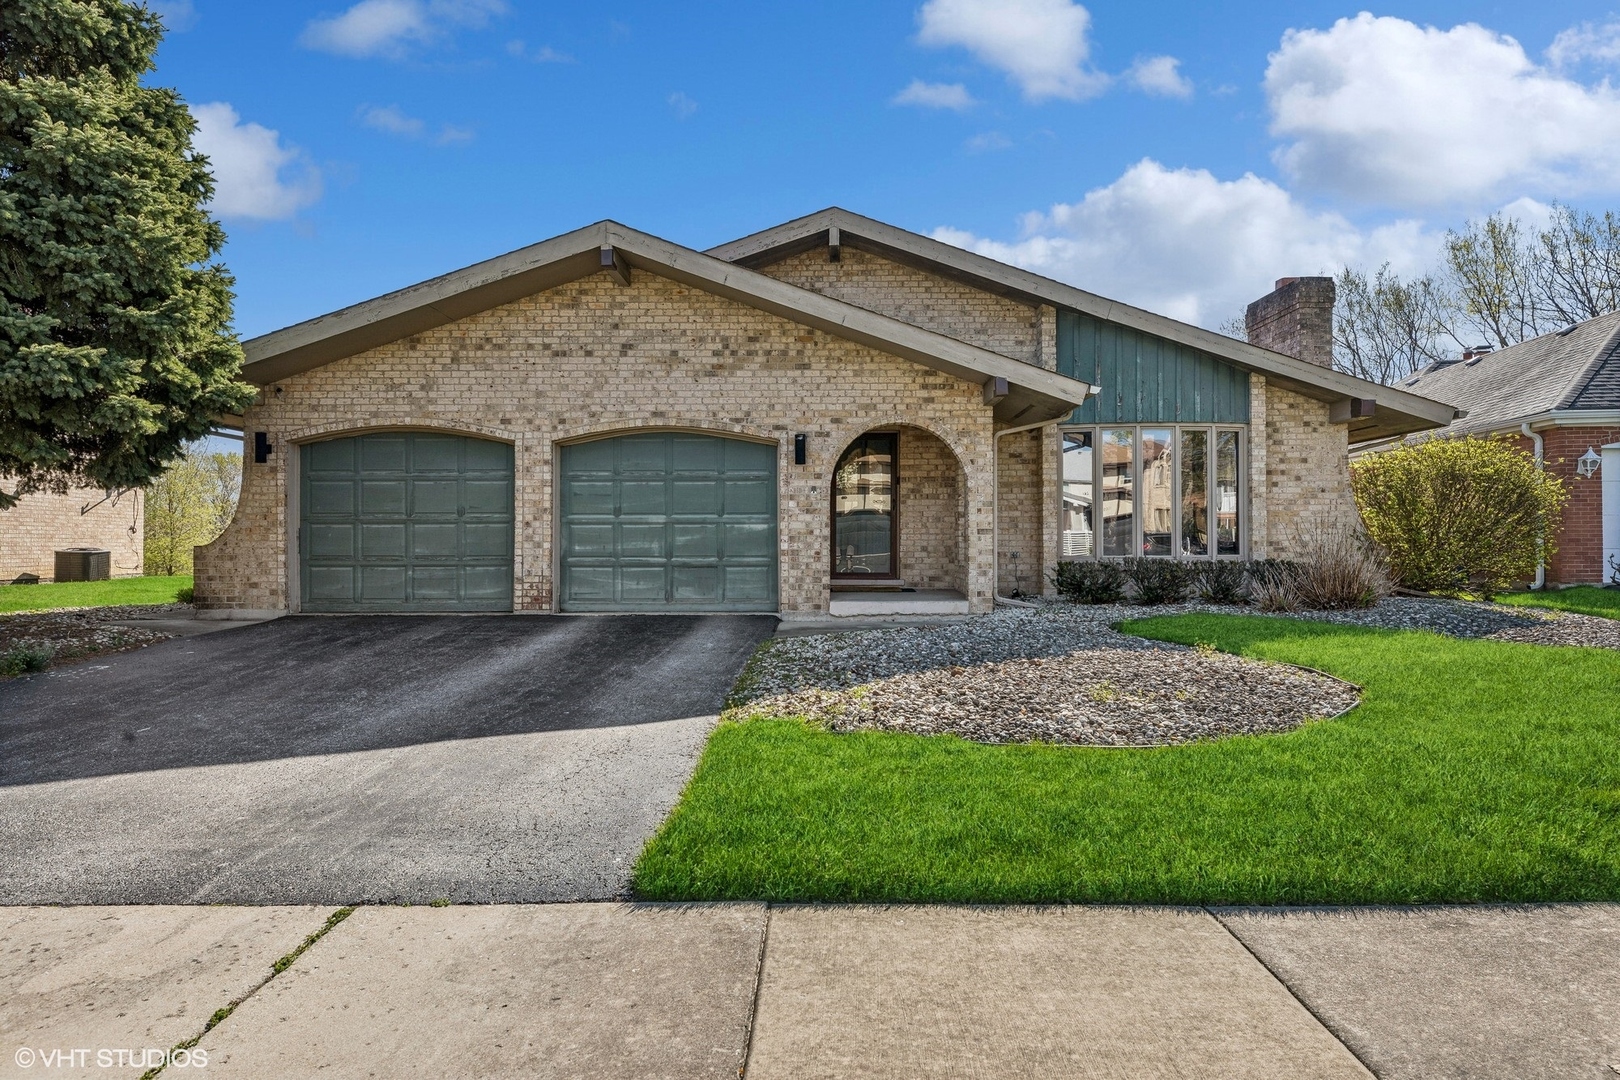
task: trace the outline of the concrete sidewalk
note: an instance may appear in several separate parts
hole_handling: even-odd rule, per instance
[[[198,1041],[161,1074],[165,1077],[577,1077],[875,1077],[1296,1078],[1610,1077],[1620,1070],[1620,905],[1397,909],[1255,910],[1089,907],[770,907],[760,904],[654,905],[609,904],[359,908],[276,973],[271,968],[325,928],[331,909],[300,907],[0,908],[0,1076],[138,1077],[176,1044]]]

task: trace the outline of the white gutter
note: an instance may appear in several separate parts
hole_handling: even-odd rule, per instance
[[[1520,428],[1521,433],[1532,441],[1535,463],[1538,471],[1544,471],[1544,441],[1541,435],[1532,430],[1531,421],[1525,421]],[[1543,558],[1538,560],[1536,573],[1532,588],[1539,591],[1545,587],[1546,565]]]
[[[1009,435],[1023,433],[1052,425],[1058,421],[1049,420],[1005,429],[994,433],[992,445],[992,565],[994,602],[1001,605],[1022,608],[1036,608],[1036,604],[1002,596],[996,588],[996,580],[999,576],[999,445],[1001,438]],[[1037,560],[1038,573],[1044,572],[1044,564]]]

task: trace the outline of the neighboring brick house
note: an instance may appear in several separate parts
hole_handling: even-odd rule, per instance
[[[1519,444],[1541,455],[1546,469],[1563,478],[1571,495],[1545,576],[1553,584],[1605,583],[1615,573],[1610,560],[1620,564],[1620,312],[1613,312],[1495,352],[1468,352],[1459,360],[1427,368],[1400,384],[1403,388],[1454,403],[1466,414],[1444,429],[1442,434],[1515,435]],[[1590,452],[1600,465],[1590,476],[1581,475],[1577,463]]]
[[[1345,460],[1349,443],[1436,428],[1454,417],[1448,405],[1334,372],[1320,362],[1311,308],[1321,279],[1284,284],[1254,334],[1308,354],[1304,361],[1152,314],[836,208],[701,253],[607,221],[248,342],[245,376],[263,390],[242,418],[246,460],[236,521],[195,559],[198,604],[223,611],[773,611],[788,617],[875,610],[990,610],[997,595],[1041,591],[1058,560],[1144,553],[1190,559],[1298,554],[1318,526],[1353,516]]]
[[[112,577],[141,575],[143,554],[143,498],[139,491],[107,492],[96,489],[73,489],[64,494],[37,493],[24,496],[12,510],[0,510],[0,584],[10,583],[27,574],[48,582],[55,578],[55,551],[79,546],[109,550]]]

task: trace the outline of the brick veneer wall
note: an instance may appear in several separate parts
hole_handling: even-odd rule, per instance
[[[34,574],[46,582],[55,579],[54,551],[71,547],[105,548],[111,552],[111,572],[114,577],[139,575],[142,571],[144,499],[139,491],[125,492],[113,499],[105,499],[105,492],[98,489],[73,489],[65,494],[38,493],[23,497],[15,508],[0,512],[0,583],[10,582],[23,573]],[[81,515],[81,508],[93,504],[94,508]]]
[[[1590,584],[1608,582],[1608,573],[1603,565],[1602,542],[1602,472],[1590,478],[1580,478],[1576,472],[1576,463],[1589,447],[1601,454],[1603,445],[1620,442],[1620,426],[1551,427],[1537,433],[1542,435],[1545,467],[1547,471],[1562,478],[1570,495],[1548,568],[1547,581],[1559,584]],[[1528,450],[1530,443],[1521,437],[1520,441]]]
[[[961,468],[949,447],[927,431],[912,427],[902,427],[899,432],[898,559],[898,574],[910,587],[966,591],[966,564],[964,556],[964,531],[967,509]]]
[[[826,248],[811,249],[761,268],[761,273],[1030,363],[1042,362],[1042,310],[956,281],[845,246],[839,262],[830,262]],[[1049,308],[1053,359],[1055,369],[1055,309]]]
[[[1263,430],[1263,512],[1257,515],[1251,499],[1251,527],[1263,543],[1250,542],[1251,553],[1261,557],[1302,558],[1310,554],[1316,537],[1339,528],[1353,528],[1359,519],[1349,485],[1347,426],[1329,421],[1329,405],[1269,384],[1264,393]],[[1254,415],[1251,398],[1251,429],[1262,421]],[[1251,473],[1251,486],[1258,479]]]
[[[200,607],[275,610],[288,607],[288,499],[294,443],[375,428],[440,428],[507,440],[516,446],[515,604],[521,611],[553,608],[553,460],[556,441],[643,427],[690,428],[766,439],[779,444],[780,604],[785,614],[825,611],[830,577],[829,486],[837,455],[861,431],[904,424],[928,430],[949,446],[962,471],[962,577],[973,611],[993,606],[990,547],[991,417],[980,387],[645,272],[637,272],[628,288],[596,275],[284,380],[263,392],[245,416],[246,431],[265,431],[276,450],[265,465],[247,463],[236,518],[220,539],[196,552],[196,593]],[[792,462],[792,434],[808,433],[808,465]],[[914,534],[932,550],[947,550],[923,528]]]
[[[1043,467],[1048,444],[1043,429],[1007,435],[999,440],[998,459],[999,489],[997,589],[1004,597],[1019,592],[1040,594],[1044,591],[1049,560],[1055,567],[1056,555],[1048,558],[1044,550],[1044,525],[1050,503],[1048,481],[1055,487],[1051,471]]]

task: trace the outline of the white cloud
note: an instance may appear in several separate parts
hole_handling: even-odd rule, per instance
[[[683,92],[677,91],[670,94],[667,99],[667,103],[679,119],[684,120],[695,114],[698,109],[698,103]]]
[[[934,47],[963,46],[985,63],[1006,72],[1031,102],[1052,98],[1080,100],[1097,95],[1108,87],[1109,77],[1088,68],[1090,15],[1087,9],[1069,0],[928,0],[918,12],[920,43]]]
[[[892,104],[964,110],[976,103],[963,84],[929,83],[919,79],[915,79],[891,99]]]
[[[388,133],[410,137],[420,137],[424,131],[425,125],[421,119],[407,115],[396,106],[376,106],[362,105],[359,111],[359,117],[362,123],[368,127]]]
[[[421,119],[408,115],[395,105],[383,106],[362,105],[358,111],[358,117],[363,124],[376,130],[410,139],[420,139],[426,136],[427,124]],[[473,130],[443,123],[432,140],[439,145],[451,145],[472,141],[476,134]]]
[[[1523,194],[1569,198],[1589,193],[1620,190],[1620,96],[1606,81],[1585,85],[1532,62],[1517,41],[1472,23],[1443,30],[1365,13],[1339,21],[1327,30],[1289,31],[1271,57],[1264,82],[1272,113],[1272,132],[1287,142],[1277,153],[1278,163],[1302,185],[1369,203],[1408,206],[1458,205],[1468,209]],[[1565,56],[1580,51],[1566,41]]]
[[[1546,56],[1553,67],[1560,69],[1576,66],[1584,62],[1612,64],[1620,60],[1620,20],[1612,20],[1600,26],[1587,22],[1560,32],[1546,51]]]
[[[1193,83],[1179,72],[1180,60],[1169,56],[1156,56],[1137,60],[1123,77],[1128,83],[1145,93],[1156,96],[1190,98],[1194,92]]]
[[[1014,145],[1011,139],[998,131],[987,131],[973,136],[965,141],[964,148],[971,153],[979,153],[1004,150],[1010,148]]]
[[[209,208],[221,217],[252,219],[286,219],[318,199],[321,193],[320,173],[299,149],[282,143],[279,133],[256,123],[243,123],[234,108],[226,102],[215,102],[190,107],[198,126],[193,140],[197,150],[207,156],[217,186]]]
[[[414,46],[430,44],[443,39],[454,26],[480,27],[507,8],[503,0],[361,0],[341,14],[311,21],[300,36],[300,42],[307,47],[346,56],[401,58]]]
[[[573,56],[559,51],[546,44],[531,51],[522,39],[507,41],[506,48],[508,54],[537,63],[554,63],[571,64],[577,62]]]
[[[191,29],[197,23],[197,15],[192,0],[147,0],[146,6],[161,17],[164,26],[168,31],[179,32]]]
[[[1335,272],[1344,265],[1377,266],[1388,260],[1400,273],[1424,269],[1438,242],[1418,221],[1399,221],[1365,232],[1339,214],[1310,210],[1274,182],[1248,174],[1237,180],[1221,181],[1205,170],[1171,169],[1145,158],[1109,185],[1087,192],[1080,201],[1024,215],[1021,239],[1000,242],[952,228],[936,229],[936,238],[1180,320],[1215,328],[1238,314],[1247,303],[1269,292],[1278,277]]]

